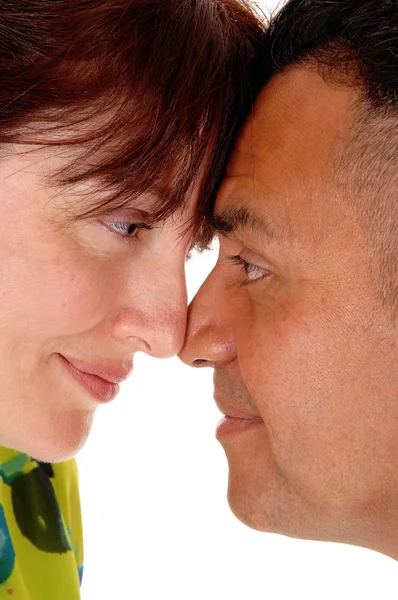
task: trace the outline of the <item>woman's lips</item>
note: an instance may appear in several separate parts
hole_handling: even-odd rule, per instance
[[[81,384],[81,386],[95,398],[101,402],[109,402],[115,398],[119,390],[119,384],[107,380],[97,375],[83,371],[75,366],[67,359],[63,355],[58,355],[65,368],[74,379]]]

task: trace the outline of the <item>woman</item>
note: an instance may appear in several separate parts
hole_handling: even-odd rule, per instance
[[[248,109],[255,84],[252,75],[255,56],[262,37],[261,26],[248,7],[235,0],[0,0],[0,239],[2,254],[0,269],[0,367],[2,386],[0,437],[0,594],[23,598],[69,600],[77,599],[82,566],[81,531],[76,469],[73,461],[52,465],[73,456],[86,441],[97,406],[115,398],[119,383],[131,373],[133,354],[139,350],[160,358],[177,354],[183,342],[186,314],[184,264],[188,251],[202,229],[201,217],[213,196],[235,133]]]

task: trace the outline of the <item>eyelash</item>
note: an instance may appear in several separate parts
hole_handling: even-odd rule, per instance
[[[264,279],[265,277],[269,275],[268,271],[244,260],[240,255],[236,255],[232,256],[228,256],[228,258],[232,263],[237,265],[241,267],[246,275],[246,279],[245,283],[250,283]],[[254,274],[260,274],[260,276],[255,278],[250,278],[250,275]]]
[[[114,222],[104,221],[104,224],[122,237],[128,240],[134,239],[139,230],[152,230],[153,228],[148,225],[143,223],[121,222]],[[130,232],[131,227],[134,231]]]

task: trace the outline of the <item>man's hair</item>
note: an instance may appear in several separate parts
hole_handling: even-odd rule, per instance
[[[267,78],[296,65],[316,67],[325,80],[333,81],[357,88],[359,92],[359,99],[355,109],[353,129],[348,133],[346,144],[336,162],[334,171],[337,180],[348,188],[359,200],[357,208],[370,236],[372,247],[377,253],[382,296],[398,313],[398,204],[397,200],[398,180],[398,160],[397,153],[398,131],[398,0],[290,0],[272,20],[267,34],[266,45]]]
[[[0,0],[0,150],[3,155],[12,144],[25,143],[54,148],[54,154],[66,149],[71,151],[67,167],[59,170],[53,183],[64,186],[95,181],[99,196],[81,216],[99,214],[122,206],[143,194],[153,192],[161,196],[153,219],[164,219],[184,204],[188,192],[201,173],[204,177],[199,215],[204,213],[216,190],[233,140],[249,109],[256,90],[255,63],[263,41],[264,25],[244,0]]]

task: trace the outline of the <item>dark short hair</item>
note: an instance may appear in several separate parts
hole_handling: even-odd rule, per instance
[[[106,199],[95,203],[82,216],[100,213],[132,201],[143,193],[155,191],[161,195],[154,219],[163,219],[184,204],[187,193],[196,179],[206,157],[200,214],[213,197],[238,128],[249,110],[256,85],[254,65],[263,41],[264,25],[244,0],[0,0],[0,148],[7,149],[9,143],[27,143],[80,150],[66,168],[57,172],[56,184],[68,186],[87,180],[97,181],[98,190],[106,193]]]
[[[355,74],[357,83],[366,91],[366,95],[373,106],[396,107],[398,103],[398,0],[289,0],[271,22],[267,35],[267,46],[270,58],[268,62],[269,74],[275,74],[294,64],[304,64],[314,59],[325,68],[325,72],[340,74],[345,71],[351,78]]]
[[[359,93],[352,130],[348,132],[345,146],[336,161],[334,173],[339,182],[347,186],[358,200],[359,215],[367,229],[377,260],[377,276],[380,280],[382,297],[394,308],[394,314],[398,314],[398,277],[397,271],[398,249],[398,157],[397,153],[398,137],[398,0],[289,0],[272,20],[266,36],[265,79],[296,65],[315,66],[325,80],[336,80],[340,83],[355,87]]]

